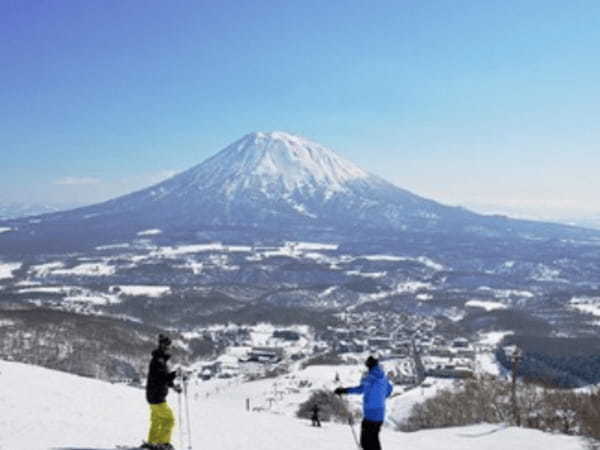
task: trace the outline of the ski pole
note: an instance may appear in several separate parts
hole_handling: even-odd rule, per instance
[[[188,394],[187,387],[187,378],[184,378],[183,384],[184,388],[184,397],[186,412],[187,429],[188,433],[188,450],[192,450],[192,443],[191,424],[189,410]]]
[[[178,392],[178,404],[179,428],[179,432],[180,448],[184,449],[183,448],[183,427],[182,422],[183,416],[182,407],[181,392]]]
[[[348,412],[348,423],[351,429],[354,441],[356,445],[358,450],[362,450],[362,447],[358,439],[353,425],[354,423],[352,412],[349,405],[347,401],[343,400],[342,399],[343,405],[344,403],[346,409]],[[337,395],[341,398],[341,394],[335,394]]]
[[[354,427],[354,422],[351,411],[349,413],[348,422],[351,429],[354,440],[358,450],[361,450],[362,448],[357,437]]]

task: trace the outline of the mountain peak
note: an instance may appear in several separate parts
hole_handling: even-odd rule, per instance
[[[352,163],[344,159],[328,148],[302,137],[281,131],[255,132],[246,135],[203,163],[189,170],[196,182],[201,182],[203,186],[222,186],[223,190],[229,194],[240,189],[255,188],[263,192],[271,192],[276,191],[281,194],[298,190],[344,191],[344,185],[352,180],[368,178],[369,174]]]
[[[296,142],[300,143],[303,142],[307,142],[307,139],[284,131],[273,131],[267,132],[259,131],[257,132],[253,132],[247,135],[247,136],[252,138],[256,140],[278,140]]]
[[[319,144],[304,137],[283,131],[276,131],[264,132],[251,132],[235,143],[240,143],[244,144],[251,149],[283,151],[284,150],[288,151],[299,148],[312,148],[318,151],[323,151],[333,153],[332,150],[326,148]]]

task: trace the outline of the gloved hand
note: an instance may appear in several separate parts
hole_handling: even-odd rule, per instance
[[[182,390],[181,386],[177,385],[174,385],[173,388],[179,395],[182,391]]]
[[[178,367],[175,372],[176,372],[176,376],[182,379],[182,381],[187,381],[188,377],[188,375],[184,370],[183,368],[179,367]]]
[[[339,395],[345,394],[347,393],[347,389],[342,387],[339,387],[334,390],[334,394]]]

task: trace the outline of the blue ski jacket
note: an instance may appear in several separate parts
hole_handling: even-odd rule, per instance
[[[357,394],[363,394],[363,415],[364,419],[377,422],[383,422],[385,415],[385,400],[392,392],[393,388],[379,365],[377,365],[371,368],[367,376],[363,378],[360,385],[346,389],[346,393]]]

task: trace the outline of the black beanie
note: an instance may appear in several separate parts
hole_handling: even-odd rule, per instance
[[[168,336],[163,334],[159,334],[158,341],[159,344],[171,345],[171,340]]]
[[[378,361],[375,357],[371,356],[369,356],[365,362],[365,364],[369,369],[369,370],[378,365]]]

